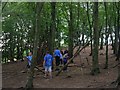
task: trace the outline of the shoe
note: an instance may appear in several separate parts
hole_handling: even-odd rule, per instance
[[[26,73],[26,71],[21,71],[21,73]]]
[[[46,78],[48,77],[44,76],[45,79],[48,79]]]

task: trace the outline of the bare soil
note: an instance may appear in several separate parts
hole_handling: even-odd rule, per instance
[[[104,69],[105,59],[105,49],[101,50],[99,50],[99,58],[100,74],[94,76],[90,75],[90,73],[92,66],[92,58],[93,57],[89,56],[90,52],[90,47],[85,48],[74,60],[74,64],[70,64],[68,68],[68,71],[64,72],[61,72],[59,76],[56,77],[55,74],[58,72],[54,71],[53,72],[53,79],[45,79],[43,74],[41,72],[35,71],[34,86],[36,88],[114,88],[115,86],[114,84],[110,84],[117,79],[118,71],[117,67],[113,68],[117,63],[117,61],[115,61],[115,56],[112,51],[110,45],[109,47],[109,65],[108,69]],[[27,63],[26,61],[23,62],[19,61],[18,62],[5,64],[2,65],[2,87],[5,88],[16,88],[25,87],[25,85],[27,81],[27,77],[28,73],[21,73],[23,72],[20,72],[24,70]],[[88,59],[89,63],[88,65],[86,58]],[[81,66],[82,63],[84,63],[82,67]],[[42,69],[42,67],[38,67],[41,69]]]

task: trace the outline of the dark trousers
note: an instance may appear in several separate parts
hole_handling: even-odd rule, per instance
[[[63,60],[61,58],[60,60],[60,64],[62,65],[63,64]]]
[[[29,68],[30,68],[29,62],[26,67]]]
[[[59,66],[60,62],[60,57],[59,56],[55,56],[56,62],[56,66]]]
[[[65,65],[67,62],[67,61],[62,63]],[[67,67],[66,67],[62,70],[67,70]]]

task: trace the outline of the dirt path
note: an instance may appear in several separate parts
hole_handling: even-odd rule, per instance
[[[63,72],[57,77],[53,76],[55,77],[52,79],[47,79],[43,78],[44,75],[40,72],[36,71],[35,76],[34,82],[34,86],[37,88],[102,88],[113,88],[116,86],[112,85],[111,86],[111,82],[113,82],[117,77],[117,67],[115,68],[111,68],[118,63],[115,61],[115,57],[112,53],[111,47],[109,47],[109,68],[107,69],[102,69],[104,68],[105,58],[105,51],[103,50],[99,51],[99,59],[100,69],[101,73],[99,75],[95,76],[90,75],[92,58],[93,57],[89,56],[90,50],[90,48],[88,47],[80,53],[80,55],[75,58],[74,61],[75,64],[73,65],[72,63],[69,68],[68,66],[68,70],[67,72]],[[18,61],[20,62],[6,64],[2,65],[3,72],[2,73],[2,84],[3,88],[17,88],[24,87],[26,83],[27,79],[27,73],[21,73],[21,72],[24,68],[26,64],[26,62],[22,62]],[[84,67],[80,67],[81,62],[82,63],[84,63]],[[88,58],[90,65],[88,65],[86,58]],[[53,72],[53,75],[55,75],[56,72]],[[103,55],[101,54],[102,52],[103,54]]]

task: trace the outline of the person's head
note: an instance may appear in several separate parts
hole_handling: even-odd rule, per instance
[[[29,56],[33,55],[32,54],[32,52],[29,52]]]
[[[58,48],[59,47],[55,48],[58,49]]]
[[[47,51],[46,54],[49,54],[49,51]]]
[[[63,50],[59,51],[62,53],[60,54],[63,54]]]

